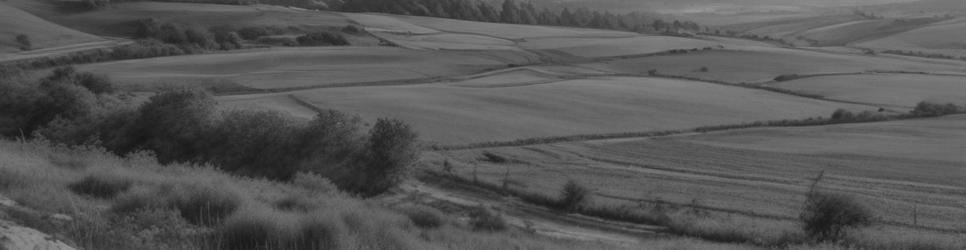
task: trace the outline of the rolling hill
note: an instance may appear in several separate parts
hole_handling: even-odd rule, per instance
[[[644,131],[670,130],[722,124],[731,124],[752,121],[826,116],[836,109],[870,110],[874,107],[827,102],[762,91],[697,82],[651,78],[609,77],[596,77],[584,79],[534,82],[524,79],[529,84],[492,86],[468,86],[464,83],[448,83],[350,88],[332,88],[302,91],[287,94],[316,108],[341,110],[361,115],[366,121],[381,117],[394,117],[410,122],[425,140],[445,144],[454,144],[510,140],[523,138]],[[239,105],[237,99],[247,99],[257,104],[261,98],[278,98],[271,95],[257,95],[252,97],[240,96],[221,97]],[[270,106],[266,108],[292,109],[284,106]],[[503,80],[511,80],[519,76],[510,75]]]
[[[966,27],[966,19],[960,18],[934,24],[881,38],[860,43],[857,46],[879,49],[889,49],[909,51],[920,51],[934,53],[948,54],[960,56],[966,56],[966,35],[963,31]]]
[[[958,76],[943,76],[912,74],[862,74],[854,75],[815,77],[777,83],[771,86],[799,92],[820,95],[831,99],[846,100],[892,106],[914,107],[920,101],[943,103],[951,102],[960,105],[966,105],[966,75]]]
[[[41,49],[100,42],[104,42],[105,39],[89,34],[67,28],[40,18],[20,9],[11,6],[6,3],[0,2],[0,26],[4,27],[0,31],[0,54],[16,53],[20,51],[19,46],[15,41],[16,37],[21,34],[27,35],[32,43],[32,49]]]

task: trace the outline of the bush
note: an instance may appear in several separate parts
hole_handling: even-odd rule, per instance
[[[932,117],[953,114],[960,112],[960,108],[956,105],[952,103],[942,104],[936,103],[924,102],[919,102],[911,113],[913,116],[924,117]]]
[[[287,46],[292,47],[300,45],[297,41],[291,38],[287,37],[261,37],[256,40],[256,42],[263,44],[265,44],[277,46]]]
[[[298,195],[289,195],[275,202],[274,205],[277,209],[284,211],[297,211],[306,212],[314,210],[319,206],[316,204],[307,197]]]
[[[215,43],[217,43],[220,50],[227,50],[240,49],[244,47],[241,43],[242,38],[235,32],[224,30],[217,30],[213,32],[214,36]]]
[[[323,31],[316,32],[310,33],[297,37],[296,40],[301,46],[345,46],[350,44],[342,35]]]
[[[507,229],[507,224],[503,217],[499,214],[487,208],[483,207],[476,207],[470,211],[470,225],[474,230],[479,231],[503,231]]]
[[[306,250],[331,249],[340,249],[344,245],[341,241],[345,236],[344,230],[336,219],[326,216],[316,214],[314,215],[307,215],[307,218],[301,218],[298,233],[293,243],[294,245],[289,249]]]
[[[581,185],[573,180],[569,180],[564,186],[560,193],[559,204],[560,208],[572,212],[578,211],[588,204],[591,192],[588,188]]]
[[[232,190],[194,184],[169,184],[153,189],[139,190],[120,197],[111,208],[112,212],[120,214],[128,214],[149,209],[175,209],[188,222],[195,225],[213,226],[220,223],[240,208],[243,202],[242,196]]]
[[[213,249],[237,250],[248,249],[289,249],[298,250],[339,249],[345,247],[342,239],[347,237],[341,223],[332,217],[315,214],[296,216],[289,214],[283,214],[271,211],[252,211],[229,218],[224,225],[216,229]]]
[[[215,241],[216,249],[232,250],[253,249],[281,249],[281,241],[279,232],[280,227],[273,217],[262,216],[234,216],[227,220],[225,224],[216,230],[216,239]]]
[[[342,32],[350,34],[359,34],[364,32],[364,29],[354,25],[348,25],[342,28]]]
[[[415,162],[418,150],[415,144],[416,134],[410,126],[401,121],[392,119],[379,119],[370,131],[366,151],[362,157],[364,161],[361,172],[352,173],[357,177],[345,177],[350,183],[346,183],[349,191],[365,196],[373,196],[384,192],[398,185],[408,176],[411,165]]]
[[[854,119],[855,117],[853,113],[847,110],[843,109],[836,109],[831,116],[831,120],[834,121],[850,121]]]
[[[440,211],[434,208],[425,206],[412,206],[414,207],[405,208],[404,212],[413,224],[418,227],[426,229],[431,229],[438,228],[444,225],[446,221],[446,216]]]
[[[507,163],[510,161],[508,158],[504,157],[488,151],[484,151],[482,154],[482,158],[480,160],[486,161],[498,164],[502,164]]]
[[[16,36],[15,40],[18,45],[19,45],[21,50],[31,50],[32,48],[32,43],[30,37],[25,34],[20,34]]]
[[[137,28],[136,37],[142,39],[154,39],[165,43],[181,45],[184,49],[191,46],[203,49],[208,49],[215,48],[217,44],[213,35],[206,30],[190,27],[185,27],[176,23],[163,22],[157,19],[151,18],[149,19],[143,19],[136,22]]]
[[[132,181],[122,177],[106,175],[91,175],[67,186],[71,191],[78,194],[90,196],[103,199],[112,198],[121,193],[128,190],[133,185]]]
[[[871,224],[872,220],[872,216],[871,211],[852,197],[840,194],[822,193],[812,193],[807,199],[802,213],[800,216],[804,232],[813,238],[821,241],[841,239],[847,229]]]
[[[259,27],[245,27],[238,30],[237,32],[240,37],[246,40],[255,40],[261,37],[270,35],[269,30],[265,27],[257,26]]]
[[[206,150],[203,139],[207,128],[211,126],[211,121],[210,117],[214,108],[214,102],[207,93],[189,90],[175,90],[161,93],[150,98],[148,102],[138,109],[137,115],[126,134],[122,135],[127,142],[114,149],[115,153],[124,154],[140,150],[150,150],[154,152],[161,163],[186,162],[200,159],[199,153]]]
[[[209,226],[218,224],[237,210],[241,205],[242,201],[240,195],[232,191],[226,189],[204,186],[193,186],[185,189],[178,196],[174,198],[173,204],[180,212],[181,216],[191,223],[197,225],[205,225]]]

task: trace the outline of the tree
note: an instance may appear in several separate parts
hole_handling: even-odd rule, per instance
[[[415,144],[416,134],[409,126],[401,121],[392,119],[379,119],[370,131],[365,159],[364,170],[354,174],[360,177],[350,186],[350,190],[364,196],[371,196],[379,194],[399,184],[408,175],[410,167],[417,157],[417,149]]]
[[[500,21],[504,23],[520,23],[519,11],[516,3],[512,0],[505,0],[502,5],[502,10],[500,14]]]
[[[119,148],[113,149],[117,153],[122,155],[139,150],[150,150],[155,152],[160,163],[187,162],[198,160],[200,153],[205,151],[203,138],[211,124],[211,117],[215,103],[207,93],[190,90],[174,90],[161,93],[150,98],[148,102],[139,108],[138,115],[124,137],[127,142],[119,144]]]
[[[20,47],[20,49],[25,51],[27,50],[31,50],[32,48],[32,43],[30,37],[25,34],[19,34],[15,39],[17,43]]]
[[[589,200],[591,192],[589,189],[581,185],[573,180],[571,180],[566,183],[561,191],[560,197],[559,204],[561,208],[572,212],[577,211],[583,208]]]
[[[820,241],[835,240],[841,239],[844,235],[847,229],[870,225],[872,221],[871,212],[863,205],[859,203],[852,197],[840,194],[814,192],[808,195],[803,211],[800,217],[804,231],[810,236]]]

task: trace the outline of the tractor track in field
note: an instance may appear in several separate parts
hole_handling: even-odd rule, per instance
[[[591,241],[603,241],[620,244],[635,244],[649,238],[659,237],[666,234],[667,228],[660,226],[605,220],[576,214],[568,214],[525,202],[515,198],[503,196],[471,185],[449,180],[434,180],[432,184],[422,182],[406,185],[402,188],[407,197],[390,198],[388,202],[397,204],[415,200],[423,204],[444,203],[448,206],[456,206],[468,209],[475,207],[486,207],[497,211],[503,215],[509,225],[527,231],[552,237]]]

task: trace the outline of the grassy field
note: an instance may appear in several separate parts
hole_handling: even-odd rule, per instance
[[[462,87],[463,83],[453,83],[355,88],[337,88],[302,91],[292,94],[321,108],[341,110],[359,114],[364,118],[396,117],[411,123],[425,140],[448,144],[509,140],[519,138],[692,128],[706,125],[729,124],[752,121],[827,116],[837,108],[864,110],[872,107],[834,103],[790,96],[763,91],[696,82],[650,78],[603,77],[518,86],[479,88]]]
[[[0,24],[3,28],[0,32],[0,55],[15,53],[20,51],[20,45],[15,42],[15,38],[20,34],[24,34],[28,36],[32,44],[32,49],[40,49],[104,41],[102,38],[89,34],[67,28],[47,21],[22,10],[11,6],[6,3],[0,3]]]
[[[590,65],[596,68],[613,70],[619,72],[644,74],[651,70],[656,70],[661,74],[681,75],[707,79],[720,80],[737,83],[742,82],[767,82],[778,76],[793,74],[803,75],[837,73],[852,73],[878,70],[886,71],[964,72],[965,63],[941,60],[911,59],[901,59],[886,57],[837,54],[800,50],[769,48],[760,47],[752,50],[722,50],[704,51],[680,55],[664,55],[611,61]],[[708,72],[698,71],[702,67],[708,67]]]
[[[622,205],[637,209],[647,209],[660,202],[714,208],[732,215],[723,217],[724,225],[752,227],[765,237],[796,230],[795,222],[809,184],[822,170],[826,173],[818,188],[824,190],[852,194],[871,207],[880,223],[872,229],[874,234],[885,236],[896,230],[914,232],[903,239],[935,236],[934,241],[963,246],[961,235],[917,230],[913,224],[930,228],[962,230],[966,211],[962,206],[962,197],[966,194],[961,167],[966,161],[959,152],[966,137],[961,128],[966,123],[966,115],[944,118],[802,128],[772,128],[647,139],[626,139],[439,152],[426,156],[427,167],[436,170],[440,161],[449,160],[457,175],[499,184],[506,175],[512,188],[553,196],[566,181],[572,179],[593,188],[597,195],[593,197],[595,204]],[[509,162],[500,164],[482,160],[483,151],[507,158]]]
[[[292,26],[307,28],[332,27],[343,27],[350,24],[350,20],[338,13],[328,12],[297,10],[279,6],[259,5],[229,5],[182,3],[150,2],[128,2],[114,4],[109,8],[94,11],[71,13],[63,13],[55,12],[46,18],[66,26],[93,34],[115,36],[128,36],[134,33],[134,26],[130,25],[132,21],[148,18],[157,18],[161,20],[203,27],[211,27],[225,25],[238,28],[250,26],[277,26],[283,28]],[[37,12],[44,11],[39,6]],[[56,8],[54,5],[46,8]]]
[[[121,61],[81,66],[82,70],[107,74],[121,83],[148,86],[159,86],[166,83],[217,81],[225,81],[233,84],[256,89],[279,89],[386,81],[396,81],[471,74],[494,68],[501,68],[511,63],[527,63],[521,58],[514,58],[509,55],[453,52],[419,51],[388,47],[319,47],[315,48],[280,48],[238,51],[223,53]]]
[[[881,49],[893,49],[909,51],[921,51],[962,56],[966,56],[961,50],[966,46],[962,41],[966,39],[966,35],[961,32],[966,26],[966,19],[960,18],[939,23],[897,34],[879,39],[859,43],[857,46],[867,47]]]
[[[910,74],[868,74],[858,75],[814,77],[784,82],[776,83],[771,86],[803,93],[820,95],[830,99],[858,101],[860,102],[911,107],[921,101],[927,101],[941,103],[951,102],[960,105],[966,105],[966,76],[941,76]]]
[[[722,44],[709,41],[687,38],[664,36],[637,36],[626,38],[543,38],[529,39],[525,42],[521,43],[521,47],[529,49],[558,51],[581,57],[592,58],[648,54],[678,49],[690,49],[710,47],[715,47]]]

